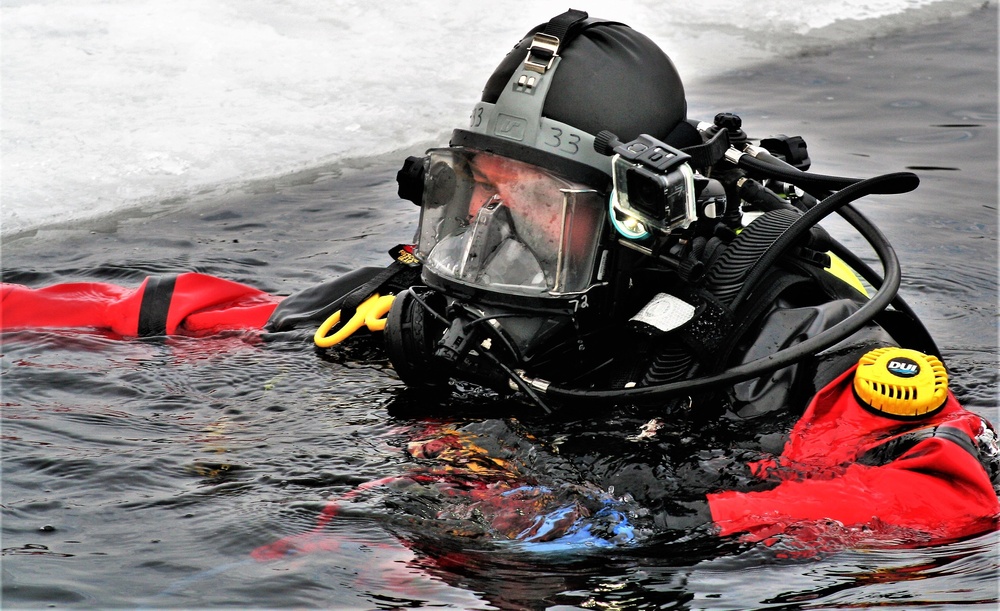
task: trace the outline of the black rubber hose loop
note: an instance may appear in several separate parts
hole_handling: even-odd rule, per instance
[[[864,181],[854,178],[838,177],[804,172],[790,166],[780,165],[759,160],[748,154],[739,157],[738,165],[746,169],[788,182],[807,190],[814,189],[826,189],[837,190],[846,188]],[[878,187],[868,194],[897,194],[909,192],[918,186],[919,180],[915,174],[906,172],[883,175],[892,178],[880,183]]]
[[[882,284],[873,297],[853,314],[839,323],[800,343],[762,358],[733,367],[720,374],[655,386],[595,391],[565,389],[553,386],[547,388],[544,394],[562,401],[591,402],[624,401],[640,404],[651,404],[668,398],[752,379],[800,361],[834,345],[860,330],[891,304],[901,283],[901,271],[897,256],[883,233],[872,224],[859,230],[875,251],[885,272]],[[786,233],[793,243],[797,233],[804,231],[836,209],[873,192],[883,192],[890,188],[908,187],[911,191],[918,179],[912,173],[898,173],[873,178],[855,183],[821,202],[798,220]]]
[[[913,181],[913,186],[906,190],[913,190],[920,181],[914,174],[907,172],[900,172],[880,176],[854,183],[833,195],[825,199],[798,218],[773,242],[771,246],[757,261],[747,274],[742,287],[730,304],[731,309],[737,309],[752,292],[756,285],[775,264],[779,258],[795,244],[806,236],[811,228],[832,213],[860,198],[875,193],[895,193],[886,188],[906,187]]]
[[[882,285],[883,278],[858,256],[837,241],[831,238],[830,250],[850,267],[857,272],[876,290]],[[892,307],[908,316],[915,324],[919,326],[927,344],[926,349],[936,356],[941,357],[940,350],[918,316],[901,296],[897,295],[891,303]],[[871,221],[852,205],[848,204],[841,207],[837,213],[864,236],[864,227],[873,227]],[[794,174],[801,173],[801,171],[782,160],[767,153],[754,158],[773,167],[777,167]],[[805,190],[814,198],[821,200],[832,195],[829,191],[822,189]],[[819,203],[818,201],[810,203],[807,200],[806,205],[810,208]]]

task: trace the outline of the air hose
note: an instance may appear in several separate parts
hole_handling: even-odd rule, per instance
[[[734,148],[729,148],[724,157],[733,164],[751,171],[758,172],[780,180],[794,184],[806,190],[815,189],[838,190],[860,182],[861,179],[824,175],[804,172],[786,164],[777,165],[760,160],[750,154],[742,152]],[[870,194],[881,194],[896,193],[896,191],[874,191]],[[890,184],[885,188],[892,189]]]
[[[919,180],[916,175],[908,172],[902,172],[882,176],[871,180],[873,185],[884,187],[882,191],[868,191],[868,189],[859,189],[857,185],[865,184],[871,181],[856,182],[807,211],[784,232],[761,257],[747,275],[742,288],[731,302],[734,309],[746,299],[766,272],[773,267],[779,257],[808,232],[810,228],[822,219],[843,206],[863,196],[875,193],[903,193],[911,191],[917,187]],[[839,206],[825,206],[824,203],[833,200],[842,201]],[[851,196],[856,191],[861,191],[861,195]]]
[[[857,229],[876,252],[885,273],[884,280],[873,297],[853,314],[839,323],[800,343],[759,359],[733,367],[719,374],[654,386],[623,389],[595,390],[579,390],[556,387],[539,380],[525,380],[540,393],[558,400],[580,402],[617,400],[638,403],[653,403],[671,397],[756,378],[764,374],[787,366],[809,357],[845,339],[862,328],[890,305],[898,290],[901,280],[901,270],[895,252],[879,229],[869,223],[862,223]],[[798,219],[782,234],[751,273],[751,277],[758,275],[757,270],[764,270],[791,245],[822,219],[853,201],[874,193],[898,193],[910,191],[917,186],[918,180],[913,173],[894,173],[855,182],[819,203]],[[768,173],[773,167],[762,164]],[[748,286],[753,278],[748,277]]]
[[[719,300],[734,310],[738,304],[734,300],[746,285],[747,275],[758,266],[761,257],[772,248],[775,241],[788,230],[803,213],[794,209],[779,208],[766,213],[742,230],[736,239],[731,242],[718,259],[711,267],[705,282],[705,288]]]
[[[876,290],[882,285],[883,278],[858,256],[832,237],[826,236],[829,240],[829,250],[855,271]],[[751,159],[768,167],[760,172],[771,175],[778,171],[782,171],[783,175],[792,177],[810,176],[771,154],[768,150],[749,146],[747,155],[738,159],[747,162]],[[922,322],[902,296],[896,295],[891,304],[893,308],[905,314],[919,330],[921,335],[922,351],[933,354],[940,357],[940,351]],[[863,228],[875,226],[861,212],[851,205],[845,205],[836,212],[860,233],[864,234]],[[811,201],[803,201],[810,208],[816,205],[820,199],[828,197],[829,193],[826,189],[810,190],[803,187],[798,183],[794,183],[804,189]]]

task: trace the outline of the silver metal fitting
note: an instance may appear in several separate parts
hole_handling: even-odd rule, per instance
[[[770,153],[767,149],[748,143],[743,148],[744,153],[748,154],[755,158],[759,158],[762,156],[770,156]]]
[[[524,65],[524,69],[533,71],[543,74],[552,67],[553,60],[557,55],[560,44],[559,38],[539,32],[533,36]]]
[[[544,380],[538,379],[533,379],[528,383],[533,389],[544,394],[550,386],[550,382]]]
[[[547,381],[529,377],[521,368],[514,371],[528,386],[535,390],[544,394],[547,390],[551,383]],[[512,390],[520,390],[516,383],[510,379],[509,384]]]
[[[745,154],[734,147],[730,147],[724,154],[724,158],[735,165],[738,165],[740,158]]]

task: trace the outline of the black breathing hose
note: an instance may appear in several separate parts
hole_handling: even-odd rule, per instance
[[[777,164],[764,161],[749,154],[741,153],[735,149],[731,149],[726,158],[737,165],[756,172],[794,184],[806,190],[814,189],[839,190],[858,183],[861,179],[831,176],[804,172],[783,163]],[[901,193],[893,183],[889,182],[879,188],[884,190],[875,190],[868,194],[892,194]],[[735,156],[731,153],[735,151]]]
[[[876,290],[881,286],[883,279],[880,275],[858,256],[832,237],[827,236],[830,242],[830,251],[845,262]],[[890,304],[893,308],[903,313],[920,329],[921,341],[924,345],[923,349],[927,350],[936,356],[941,357],[939,349],[920,319],[905,300],[898,293]],[[757,149],[752,158],[767,165],[769,174],[776,169],[782,169],[786,175],[797,176],[810,176],[808,174],[772,155],[765,149]],[[855,207],[849,204],[841,208],[836,212],[863,235],[863,227],[874,227],[873,223]],[[812,207],[831,194],[826,189],[812,190],[804,189],[812,201],[802,202],[808,207]]]
[[[741,289],[733,299],[730,307],[735,310],[750,294],[764,275],[790,247],[802,238],[815,225],[823,218],[861,197],[875,193],[902,193],[911,191],[917,187],[919,180],[916,175],[908,172],[901,172],[881,176],[854,183],[826,199],[807,211],[787,228],[764,253],[748,273]],[[869,224],[869,230],[875,226]],[[881,188],[885,190],[874,190]]]
[[[652,403],[674,396],[752,379],[807,358],[845,339],[866,325],[893,301],[901,281],[901,270],[895,253],[888,241],[878,228],[869,223],[861,223],[858,230],[875,251],[885,272],[884,279],[874,296],[853,314],[839,323],[800,343],[759,359],[733,367],[719,374],[655,386],[604,390],[576,390],[541,384],[535,388],[544,394],[561,401],[603,401],[614,400],[638,403]],[[823,218],[861,197],[876,193],[901,193],[914,189],[919,181],[915,174],[904,172],[875,177],[867,180],[835,179],[841,181],[851,181],[842,190],[823,200],[790,225],[761,259],[773,260]],[[778,173],[773,166],[743,155],[739,161],[754,161],[747,166],[758,165],[758,171],[768,174]],[[794,172],[779,172],[788,176],[788,182],[801,182]],[[766,270],[767,266],[758,264],[753,271]],[[817,185],[824,182],[827,176],[814,180]]]

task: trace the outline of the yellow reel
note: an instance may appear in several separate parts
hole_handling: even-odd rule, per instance
[[[948,395],[948,377],[944,366],[938,358],[908,349],[889,347],[874,350],[863,356],[859,361],[854,380],[854,389],[858,398],[867,408],[884,415],[907,418],[922,417],[932,414],[944,406]]]

